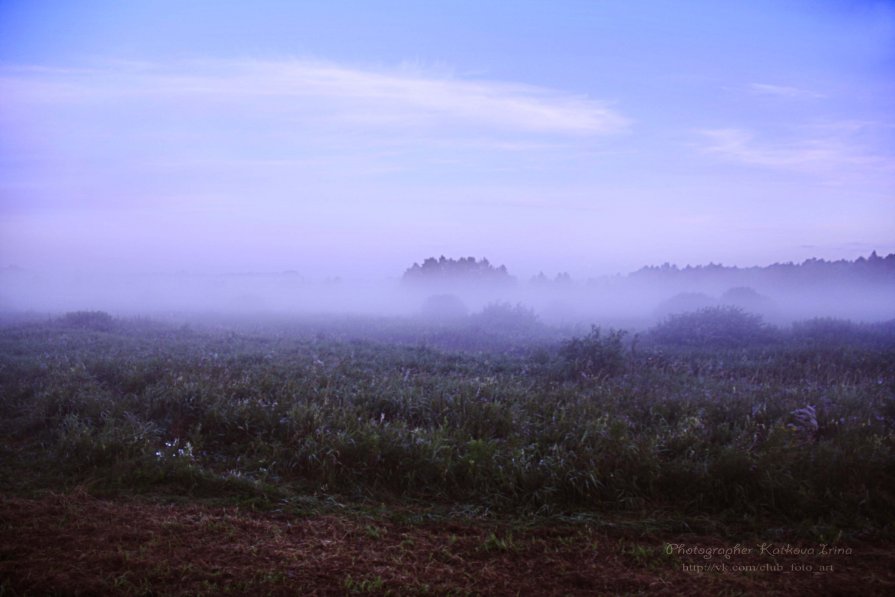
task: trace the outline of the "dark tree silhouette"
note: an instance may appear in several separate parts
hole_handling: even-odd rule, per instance
[[[874,251],[867,258],[861,257],[853,261],[846,260],[830,261],[814,258],[806,260],[800,264],[792,263],[777,263],[764,267],[748,267],[742,268],[711,263],[703,266],[687,266],[683,268],[667,263],[660,266],[647,266],[629,275],[631,280],[659,281],[698,282],[709,280],[726,281],[732,286],[745,286],[773,284],[777,286],[802,287],[828,283],[832,281],[845,283],[860,282],[879,284],[892,284],[895,280],[895,253],[881,257]]]
[[[485,257],[478,261],[473,257],[455,259],[447,258],[442,255],[437,259],[430,257],[423,261],[422,265],[415,263],[404,273],[403,280],[409,282],[435,282],[458,281],[489,282],[511,282],[513,279],[503,265],[495,267]]]

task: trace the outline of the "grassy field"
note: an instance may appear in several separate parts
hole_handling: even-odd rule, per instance
[[[57,594],[382,593],[529,593],[533,586],[558,594],[677,593],[704,590],[811,592],[823,585],[883,594],[894,587],[892,546],[895,515],[895,334],[892,324],[864,325],[817,319],[778,330],[743,312],[716,308],[673,318],[639,336],[595,329],[567,333],[543,328],[523,311],[507,307],[451,326],[400,320],[300,320],[182,326],[82,312],[42,321],[7,321],[0,332],[0,483],[3,493],[0,594]],[[669,546],[731,546],[738,543],[840,547],[837,572],[818,576],[816,554],[777,554],[776,563],[815,567],[811,573],[696,571],[686,566],[717,562]],[[234,545],[182,570],[176,548],[178,527],[197,549]],[[339,552],[317,577],[295,562]],[[57,547],[66,544],[94,562],[85,575]],[[255,535],[256,552],[267,554],[253,565],[237,557]],[[305,555],[282,556],[290,535],[303,528],[292,549]],[[747,565],[769,563],[754,554],[736,555]],[[553,581],[528,586],[533,571]]]

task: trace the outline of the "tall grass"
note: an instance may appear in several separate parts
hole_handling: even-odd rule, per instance
[[[160,489],[191,495],[263,485],[285,491],[360,497],[414,498],[536,511],[660,511],[690,515],[771,518],[786,522],[825,521],[856,527],[891,528],[895,504],[895,351],[892,344],[837,344],[834,339],[803,341],[803,328],[770,344],[763,338],[731,346],[648,343],[634,353],[617,332],[531,346],[526,352],[455,353],[369,341],[326,340],[314,334],[246,335],[194,331],[116,320],[114,326],[30,324],[0,330],[0,444],[17,475],[49,470],[64,479],[138,491]]]

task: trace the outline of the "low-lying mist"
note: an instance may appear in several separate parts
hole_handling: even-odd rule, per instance
[[[300,316],[346,316],[408,318],[436,326],[463,327],[484,317],[504,312],[548,326],[567,327],[593,324],[628,329],[645,329],[673,315],[710,308],[732,307],[761,316],[766,323],[781,325],[812,318],[835,318],[866,322],[895,319],[895,254],[879,258],[875,253],[865,260],[831,262],[812,260],[799,264],[777,264],[763,268],[738,268],[713,265],[683,269],[668,265],[644,268],[628,275],[576,281],[563,273],[551,278],[542,274],[528,280],[515,279],[504,266],[494,267],[487,260],[432,258],[409,268],[402,277],[378,281],[359,281],[339,278],[307,279],[294,272],[217,275],[179,274],[134,275],[44,274],[10,267],[0,272],[0,311],[7,313],[55,314],[83,310],[102,310],[121,317],[142,316],[181,319],[208,317],[268,320]]]

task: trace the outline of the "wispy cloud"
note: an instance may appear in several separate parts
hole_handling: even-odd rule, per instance
[[[362,68],[309,60],[206,60],[172,64],[117,62],[76,69],[0,65],[0,212],[11,204],[56,206],[72,204],[115,210],[151,205],[170,210],[196,196],[216,197],[220,205],[252,199],[277,206],[325,198],[350,206],[362,197],[431,196],[431,189],[525,181],[533,184],[555,175],[550,190],[568,180],[568,170],[586,154],[591,164],[607,161],[597,151],[612,151],[612,137],[629,129],[629,119],[607,103],[568,91],[457,75],[420,67]]]
[[[781,138],[774,140],[760,140],[751,131],[739,128],[725,128],[698,131],[704,142],[703,151],[729,161],[754,166],[821,174],[827,177],[840,177],[844,174],[858,170],[865,171],[869,169],[895,172],[895,158],[889,155],[874,152],[841,136],[810,137],[797,139]]]
[[[759,83],[754,83],[749,86],[750,92],[756,95],[772,96],[789,99],[817,99],[825,97],[825,95],[817,92],[790,86]]]
[[[581,95],[529,85],[428,74],[417,69],[366,69],[306,60],[258,61],[246,60],[184,63],[175,65],[116,64],[94,69],[8,68],[0,69],[0,92],[3,96],[38,102],[64,103],[176,101],[208,105],[211,110],[228,107],[275,115],[283,121],[323,116],[329,124],[382,128],[468,126],[486,130],[536,134],[585,136],[617,133],[629,126],[629,120],[607,104]]]

